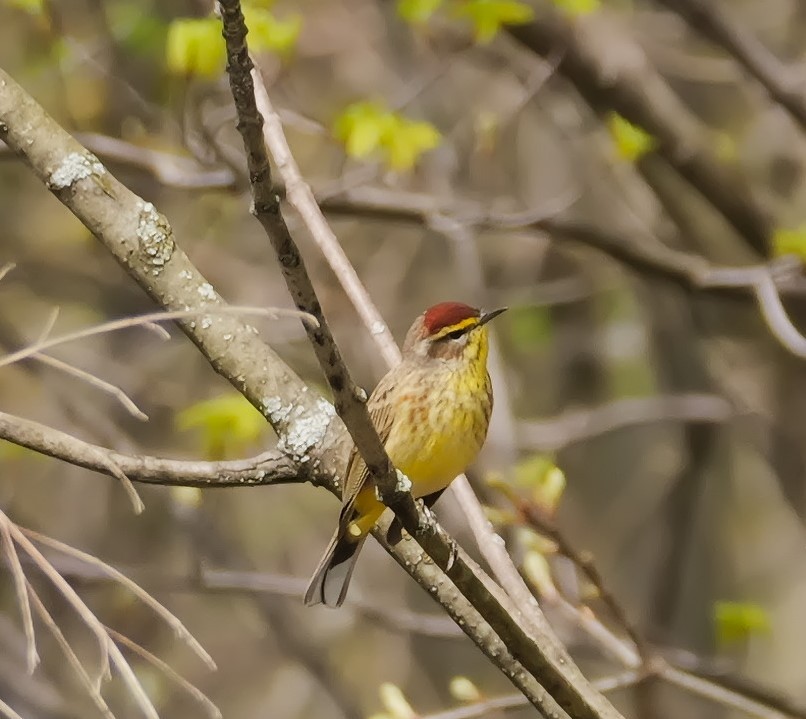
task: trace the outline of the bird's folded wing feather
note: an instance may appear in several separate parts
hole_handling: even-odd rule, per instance
[[[340,525],[343,529],[352,519],[352,510],[356,498],[365,485],[369,477],[369,471],[363,459],[353,445],[346,471],[340,518]],[[371,420],[380,438],[381,442],[385,445],[390,434],[393,422],[392,404],[388,397],[390,388],[386,381],[388,374],[378,385],[368,401],[368,409]]]

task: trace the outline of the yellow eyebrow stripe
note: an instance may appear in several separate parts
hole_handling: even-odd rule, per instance
[[[447,326],[438,332],[434,337],[434,339],[438,339],[446,335],[466,328],[470,328],[478,324],[480,318],[470,317],[455,324]]]

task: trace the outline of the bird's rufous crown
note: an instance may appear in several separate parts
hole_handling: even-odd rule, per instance
[[[464,322],[470,319],[478,319],[480,316],[480,310],[458,302],[444,302],[431,307],[424,313],[423,322],[428,333],[432,335],[447,327],[451,327]]]

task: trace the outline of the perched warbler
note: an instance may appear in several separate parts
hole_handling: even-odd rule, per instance
[[[486,365],[488,352],[487,322],[507,309],[484,312],[461,303],[447,302],[432,306],[415,320],[405,338],[401,363],[389,371],[378,384],[367,403],[370,416],[392,462],[410,480],[414,497],[423,498],[427,506],[431,506],[452,480],[472,463],[485,440],[493,404],[492,389]],[[338,527],[317,568],[305,594],[306,605],[322,604],[339,607],[344,600],[358,554],[368,533],[377,522],[385,508],[378,498],[364,461],[353,446],[347,467]]]

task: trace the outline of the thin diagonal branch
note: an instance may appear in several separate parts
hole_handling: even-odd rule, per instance
[[[69,375],[77,378],[91,385],[115,398],[130,415],[141,421],[147,421],[148,417],[122,389],[88,372],[63,361],[45,354],[39,353],[33,359]]]
[[[545,712],[563,717],[567,711],[579,717],[619,716],[604,698],[590,687],[560,645],[547,647],[543,638],[529,633],[518,620],[520,613],[509,598],[460,549],[457,553],[455,546],[432,518],[418,512],[409,492],[402,493],[398,487],[394,470],[363,405],[357,401],[355,388],[331,336],[301,257],[281,213],[278,196],[272,191],[270,170],[262,133],[262,118],[256,107],[251,61],[246,44],[246,29],[238,0],[224,0],[220,4],[226,42],[230,83],[239,119],[238,126],[244,143],[252,188],[254,213],[263,226],[278,256],[286,283],[297,307],[314,315],[320,323],[320,328],[307,330],[322,369],[335,396],[337,409],[367,465],[386,504],[393,509],[409,532],[468,599],[512,651],[517,660],[545,685],[547,691],[534,694],[532,701]],[[484,649],[486,645],[476,636],[476,644]]]
[[[113,640],[118,642],[156,668],[200,704],[208,715],[214,719],[221,719],[222,715],[218,707],[197,687],[180,675],[168,664],[129,638],[109,627],[105,626],[107,632]]]
[[[8,719],[23,719],[23,717],[13,710],[11,706],[10,706],[1,699],[0,700],[0,715]]]
[[[110,639],[99,620],[64,579],[53,568],[46,559],[18,528],[10,521],[8,524],[11,535],[16,544],[25,552],[78,614],[87,628],[95,635],[99,643],[101,654],[101,669],[99,677],[110,676],[109,665],[111,660],[132,696],[145,715],[150,719],[159,719],[157,711],[134,674],[130,666],[118,649]]]
[[[5,515],[0,514],[0,544],[3,548],[2,554],[6,557],[11,573],[17,600],[23,625],[23,629],[26,640],[26,659],[28,674],[33,673],[40,660],[37,649],[29,595],[25,577],[16,548],[12,539],[9,527],[9,521]]]
[[[29,529],[19,527],[20,531],[30,538],[37,542],[81,561],[95,566],[116,582],[127,589],[133,594],[146,606],[156,613],[159,618],[172,629],[176,637],[182,641],[213,671],[217,668],[213,659],[177,617],[135,582],[113,567],[93,556],[68,545]]]
[[[80,682],[96,707],[105,719],[116,719],[103,698],[100,690],[99,683],[92,679],[73,650],[63,633],[31,585],[27,582],[27,587],[35,610],[40,620],[52,634],[68,663],[78,676]]]
[[[297,317],[315,325],[317,320],[308,314],[279,308],[267,308],[228,306],[207,308],[195,310],[191,309],[151,313],[114,320],[56,337],[48,339],[49,331],[36,342],[16,352],[0,357],[0,367],[6,366],[27,358],[34,357],[45,350],[67,343],[133,327],[153,325],[157,323],[207,315],[253,315],[275,319],[283,315]]]

